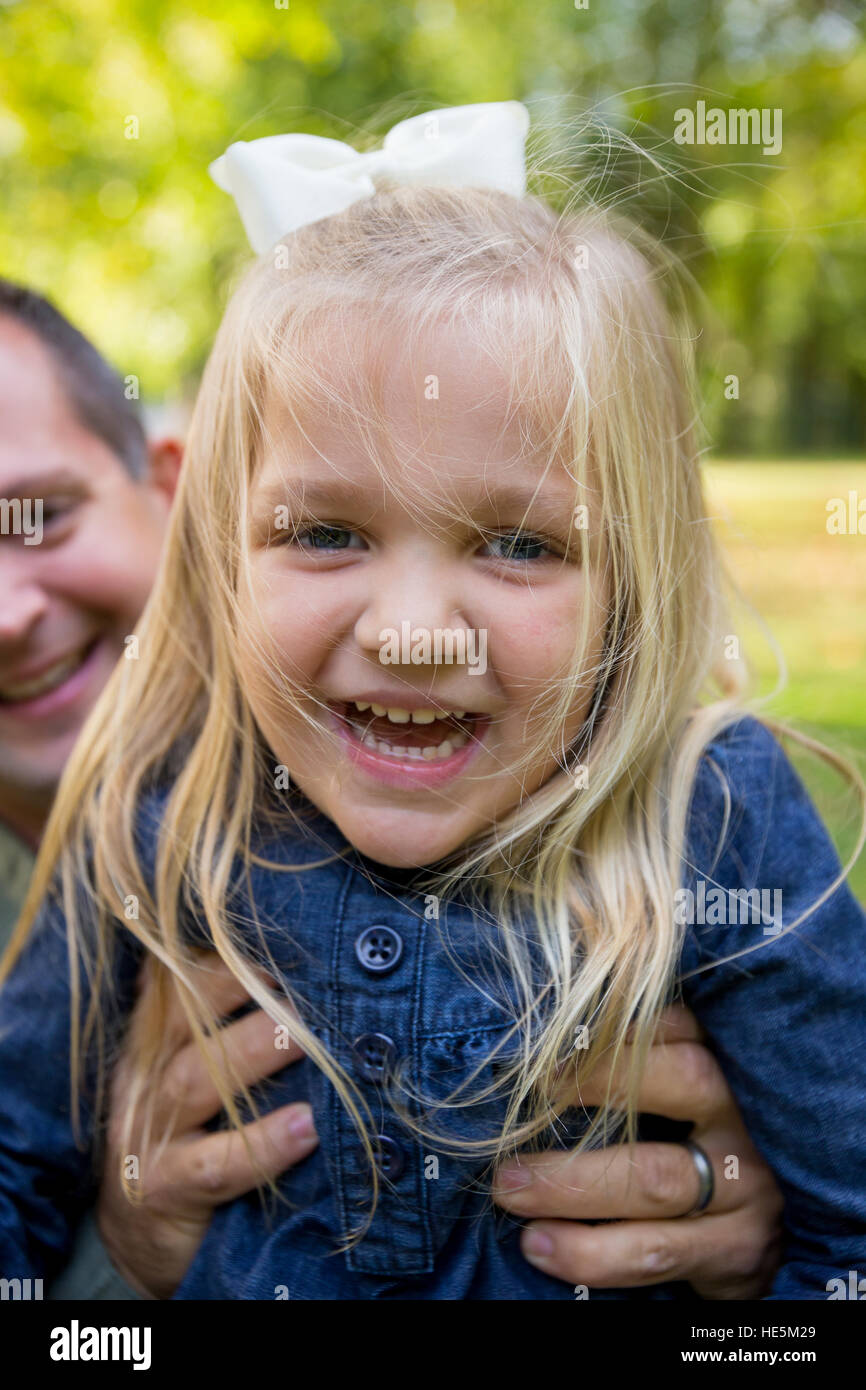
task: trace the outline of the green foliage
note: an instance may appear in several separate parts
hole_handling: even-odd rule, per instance
[[[0,99],[0,271],[47,291],[153,399],[189,391],[202,365],[233,276],[249,255],[232,204],[209,180],[206,167],[231,141],[296,129],[354,138],[360,128],[380,133],[401,116],[429,106],[519,97],[541,112],[595,106],[601,118],[647,142],[677,171],[662,181],[630,162],[605,166],[600,189],[670,238],[708,296],[702,369],[709,427],[728,450],[849,449],[861,445],[866,434],[866,276],[860,251],[866,199],[866,51],[856,7],[810,0],[746,0],[696,7],[691,0],[622,0],[614,7],[590,0],[586,10],[561,0],[419,0],[413,5],[372,5],[366,0],[219,0],[207,5],[165,0],[0,1],[4,83]],[[674,145],[674,112],[701,99],[727,106],[782,108],[784,152],[773,158],[752,147]],[[724,400],[724,377],[740,376],[739,401]]]
[[[731,574],[744,600],[734,614],[734,627],[742,634],[745,655],[754,674],[757,695],[767,701],[764,712],[789,724],[850,759],[866,777],[866,628],[866,567],[863,562],[863,535],[828,533],[828,502],[833,498],[866,497],[866,465],[831,461],[717,462],[705,468],[707,495]],[[794,762],[832,832],[844,863],[854,850],[863,813],[854,794],[837,772],[812,756],[795,756]],[[850,874],[853,891],[866,903],[866,850]]]

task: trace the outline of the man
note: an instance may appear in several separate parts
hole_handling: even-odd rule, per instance
[[[0,280],[0,504],[0,698],[0,947],[5,946],[23,900],[33,861],[66,759],[148,598],[182,455],[173,439],[149,445],[119,380],[88,341],[42,297]],[[577,1285],[625,1287],[685,1278],[705,1297],[745,1298],[758,1294],[771,1279],[781,1199],[742,1125],[729,1089],[690,1016],[679,1010],[662,1027],[640,1097],[643,1111],[695,1123],[691,1136],[710,1156],[719,1175],[726,1153],[738,1155],[741,1175],[736,1183],[717,1182],[714,1198],[699,1221],[683,1222],[699,1194],[695,1163],[688,1149],[672,1143],[642,1143],[632,1152],[539,1156],[499,1176],[497,1201],[529,1220],[523,1252],[540,1267]],[[158,1081],[171,1113],[172,1140],[158,1157],[140,1153],[144,1202],[135,1208],[125,1201],[115,1177],[105,1177],[96,1213],[84,1221],[72,1262],[55,1286],[51,1296],[75,1298],[168,1297],[180,1281],[207,1228],[214,1207],[254,1187],[254,1165],[238,1136],[203,1129],[220,1107],[206,1068],[178,1021],[177,1052],[169,1074]],[[305,1156],[317,1142],[308,1106],[294,1104],[246,1127],[252,1148],[274,1177]],[[289,1060],[273,1047],[273,1024],[259,1010],[224,1027],[224,1043],[242,1062],[250,1085]],[[202,985],[225,1018],[245,1002],[227,971],[211,960],[203,966]],[[110,1122],[106,1174],[120,1171]],[[123,1088],[122,1060],[113,1085]],[[607,1226],[583,1224],[607,1217]]]

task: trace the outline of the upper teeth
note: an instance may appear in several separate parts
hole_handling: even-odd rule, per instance
[[[389,708],[373,703],[354,701],[355,708],[361,712],[370,710],[375,717],[386,717],[391,722],[398,724],[410,722],[418,724],[430,724],[438,718],[446,718],[450,716],[459,719],[464,718],[466,711],[462,710],[437,710],[430,708],[417,709],[412,711],[398,707],[394,708]]]
[[[64,682],[82,663],[84,648],[52,666],[38,677],[28,681],[15,684],[6,684],[0,687],[0,698],[11,701],[28,699],[55,688]]]

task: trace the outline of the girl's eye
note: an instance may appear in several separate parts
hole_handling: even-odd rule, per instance
[[[501,547],[501,553],[492,557],[509,561],[533,561],[555,553],[548,541],[532,532],[516,529],[489,537],[485,544],[494,547]]]
[[[353,538],[360,540],[356,532],[339,526],[318,523],[296,528],[292,535],[293,541],[303,549],[317,551],[340,551],[349,549]]]
[[[364,541],[357,532],[350,528],[334,524],[316,523],[295,526],[289,534],[290,541],[306,552],[323,554],[344,552],[353,549],[364,548]],[[516,528],[512,530],[488,536],[484,543],[484,547],[493,547],[491,558],[520,564],[557,556],[557,551],[548,539],[531,532]]]

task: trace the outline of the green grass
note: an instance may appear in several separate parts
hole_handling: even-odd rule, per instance
[[[765,710],[851,757],[866,773],[866,535],[832,535],[827,532],[827,500],[853,492],[866,499],[866,463],[833,460],[826,463],[783,461],[715,461],[705,465],[707,494],[730,569],[749,608],[735,615],[761,695],[770,695],[778,683],[776,643],[788,671],[784,688],[772,697]],[[857,800],[836,772],[810,757],[795,756],[795,762],[832,833],[844,862],[854,848],[860,824]],[[866,851],[851,872],[851,884],[861,901],[866,901]]]

